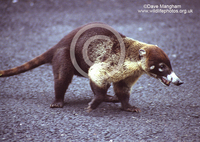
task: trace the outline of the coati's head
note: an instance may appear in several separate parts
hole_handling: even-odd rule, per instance
[[[164,52],[163,50],[158,47],[154,45],[149,45],[144,47],[139,50],[139,56],[141,64],[142,69],[149,75],[154,77],[158,79],[164,84],[167,86],[169,86],[171,82],[177,86],[183,84],[183,83],[176,75],[173,71],[168,57]]]

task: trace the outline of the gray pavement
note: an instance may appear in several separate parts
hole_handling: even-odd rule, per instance
[[[71,141],[76,142],[83,141],[138,142],[200,142],[200,77],[200,19],[200,3],[198,0],[194,1],[182,0],[154,1],[140,0],[100,0],[96,1],[90,0],[70,0],[66,1],[58,0],[31,0],[27,1],[23,0],[16,2],[1,0],[0,5],[0,69],[8,69],[19,65],[41,54],[54,45],[65,35],[78,26],[94,21],[100,21],[108,24],[125,35],[144,42],[155,44],[162,48],[170,58],[173,68],[176,73],[185,83],[179,87],[172,85],[168,87],[163,86],[159,81],[146,75],[142,76],[139,80],[133,87],[130,99],[130,103],[140,108],[142,113],[137,113],[125,112],[120,110],[120,104],[107,103],[103,103],[95,110],[90,113],[85,112],[86,104],[92,99],[93,94],[90,88],[88,79],[74,76],[73,81],[66,93],[65,98],[65,107],[52,110],[49,106],[54,99],[53,78],[52,70],[50,65],[43,65],[31,71],[15,76],[0,79],[0,141],[56,141]],[[164,8],[154,8],[161,4],[170,5],[181,5],[181,8],[172,8],[181,13],[173,13],[177,11],[169,11],[165,14],[156,9],[167,10]],[[146,11],[138,12],[138,10],[152,10],[151,5],[153,5],[154,12]],[[114,94],[111,86],[108,95]],[[190,13],[184,14],[185,10]]]

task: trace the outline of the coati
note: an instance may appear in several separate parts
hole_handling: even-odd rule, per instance
[[[125,36],[119,33],[106,24],[95,22],[80,27],[72,31],[57,43],[57,44],[41,55],[22,65],[8,70],[0,70],[0,77],[6,77],[19,74],[27,71],[46,63],[51,63],[52,65],[54,77],[55,101],[49,106],[52,108],[56,108],[63,107],[65,93],[72,79],[73,75],[84,76],[88,76],[90,80],[90,85],[94,95],[94,97],[88,105],[87,111],[89,112],[99,106],[103,102],[121,102],[122,109],[126,111],[136,112],[140,112],[140,109],[129,104],[129,99],[131,88],[141,75],[145,73],[160,80],[164,85],[169,86],[171,81],[176,85],[180,85],[183,83],[175,74],[172,69],[168,56],[158,46],[141,42]],[[107,91],[111,84],[113,84],[115,95],[113,96],[107,95]]]

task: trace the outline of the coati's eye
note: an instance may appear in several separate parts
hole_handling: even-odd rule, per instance
[[[161,65],[160,68],[163,69],[164,69],[164,65]]]
[[[161,64],[160,62],[158,70],[161,72],[163,72],[165,68],[165,66],[162,62]]]

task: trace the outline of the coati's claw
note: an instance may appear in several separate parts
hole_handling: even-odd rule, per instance
[[[127,108],[122,108],[122,110],[130,112],[137,112],[138,113],[142,111],[138,108],[134,106],[132,106]]]
[[[64,104],[64,102],[62,101],[54,101],[50,106],[50,108],[62,108]]]
[[[86,108],[86,112],[90,113],[93,109],[89,106]]]

